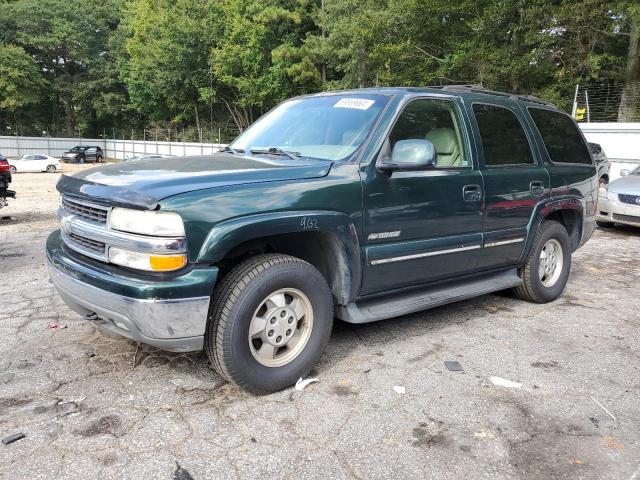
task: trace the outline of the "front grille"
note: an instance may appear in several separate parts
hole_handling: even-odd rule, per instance
[[[623,222],[636,223],[640,224],[640,216],[635,216],[619,214],[614,213],[613,215],[613,219],[616,220]]]
[[[636,205],[640,205],[640,195],[618,194],[619,200],[624,203]]]
[[[68,212],[101,224],[105,224],[107,220],[108,208],[106,207],[102,207],[92,204],[88,204],[78,200],[72,200],[67,197],[62,197],[62,207]]]
[[[98,253],[105,254],[105,243],[91,239],[71,233],[66,235],[74,242],[82,246]]]

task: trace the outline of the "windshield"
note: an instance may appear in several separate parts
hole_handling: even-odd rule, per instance
[[[379,95],[348,94],[350,95],[331,95],[296,99],[285,102],[261,118],[231,144],[230,148],[241,151],[265,151],[275,148],[303,156],[329,160],[338,160],[348,157],[362,144],[370,131],[377,117],[388,101],[388,97]]]
[[[73,147],[70,151],[73,152],[77,152],[84,151],[84,147],[77,146]]]

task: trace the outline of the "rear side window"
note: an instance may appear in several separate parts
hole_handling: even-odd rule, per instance
[[[592,161],[586,145],[576,125],[567,115],[557,112],[544,109],[529,107],[528,110],[534,122],[542,137],[551,161],[555,162],[568,163],[591,164]]]
[[[529,143],[520,121],[514,112],[506,108],[493,105],[481,104],[474,104],[473,109],[480,133],[481,140],[484,153],[485,165],[490,166],[499,166],[533,164],[534,160]]]

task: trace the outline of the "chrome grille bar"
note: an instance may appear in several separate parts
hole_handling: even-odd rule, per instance
[[[69,198],[70,197],[62,196],[62,207],[68,212],[79,216],[102,224],[106,224],[109,210],[109,208],[86,202]]]

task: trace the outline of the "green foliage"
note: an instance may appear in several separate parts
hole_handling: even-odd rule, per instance
[[[227,105],[239,128],[245,128],[253,118],[254,111],[261,113],[287,97],[320,89],[319,72],[302,44],[306,34],[315,28],[311,15],[315,9],[314,5],[304,0],[274,0],[262,1],[230,0],[223,3],[224,27],[223,34],[212,53],[213,71],[224,90],[222,98]]]
[[[21,47],[6,45],[0,47],[0,109],[5,109],[14,112],[19,109],[38,102],[40,98],[41,89],[44,83],[41,74],[35,61]]]
[[[22,131],[94,135],[113,128],[128,131],[146,126],[197,138],[203,131],[238,131],[284,98],[325,89],[405,85],[420,86],[455,83],[480,84],[490,88],[536,94],[569,109],[576,83],[637,79],[640,75],[637,51],[640,8],[633,0],[459,0],[128,0],[0,0],[0,129],[18,122]]]
[[[133,107],[152,121],[169,120],[179,122],[186,119],[193,121],[200,103],[208,102],[212,97],[210,62],[210,51],[220,33],[220,13],[217,2],[197,0],[158,1],[152,0],[128,2],[122,27],[128,36],[125,42],[126,57],[121,64],[122,77],[127,85]]]

